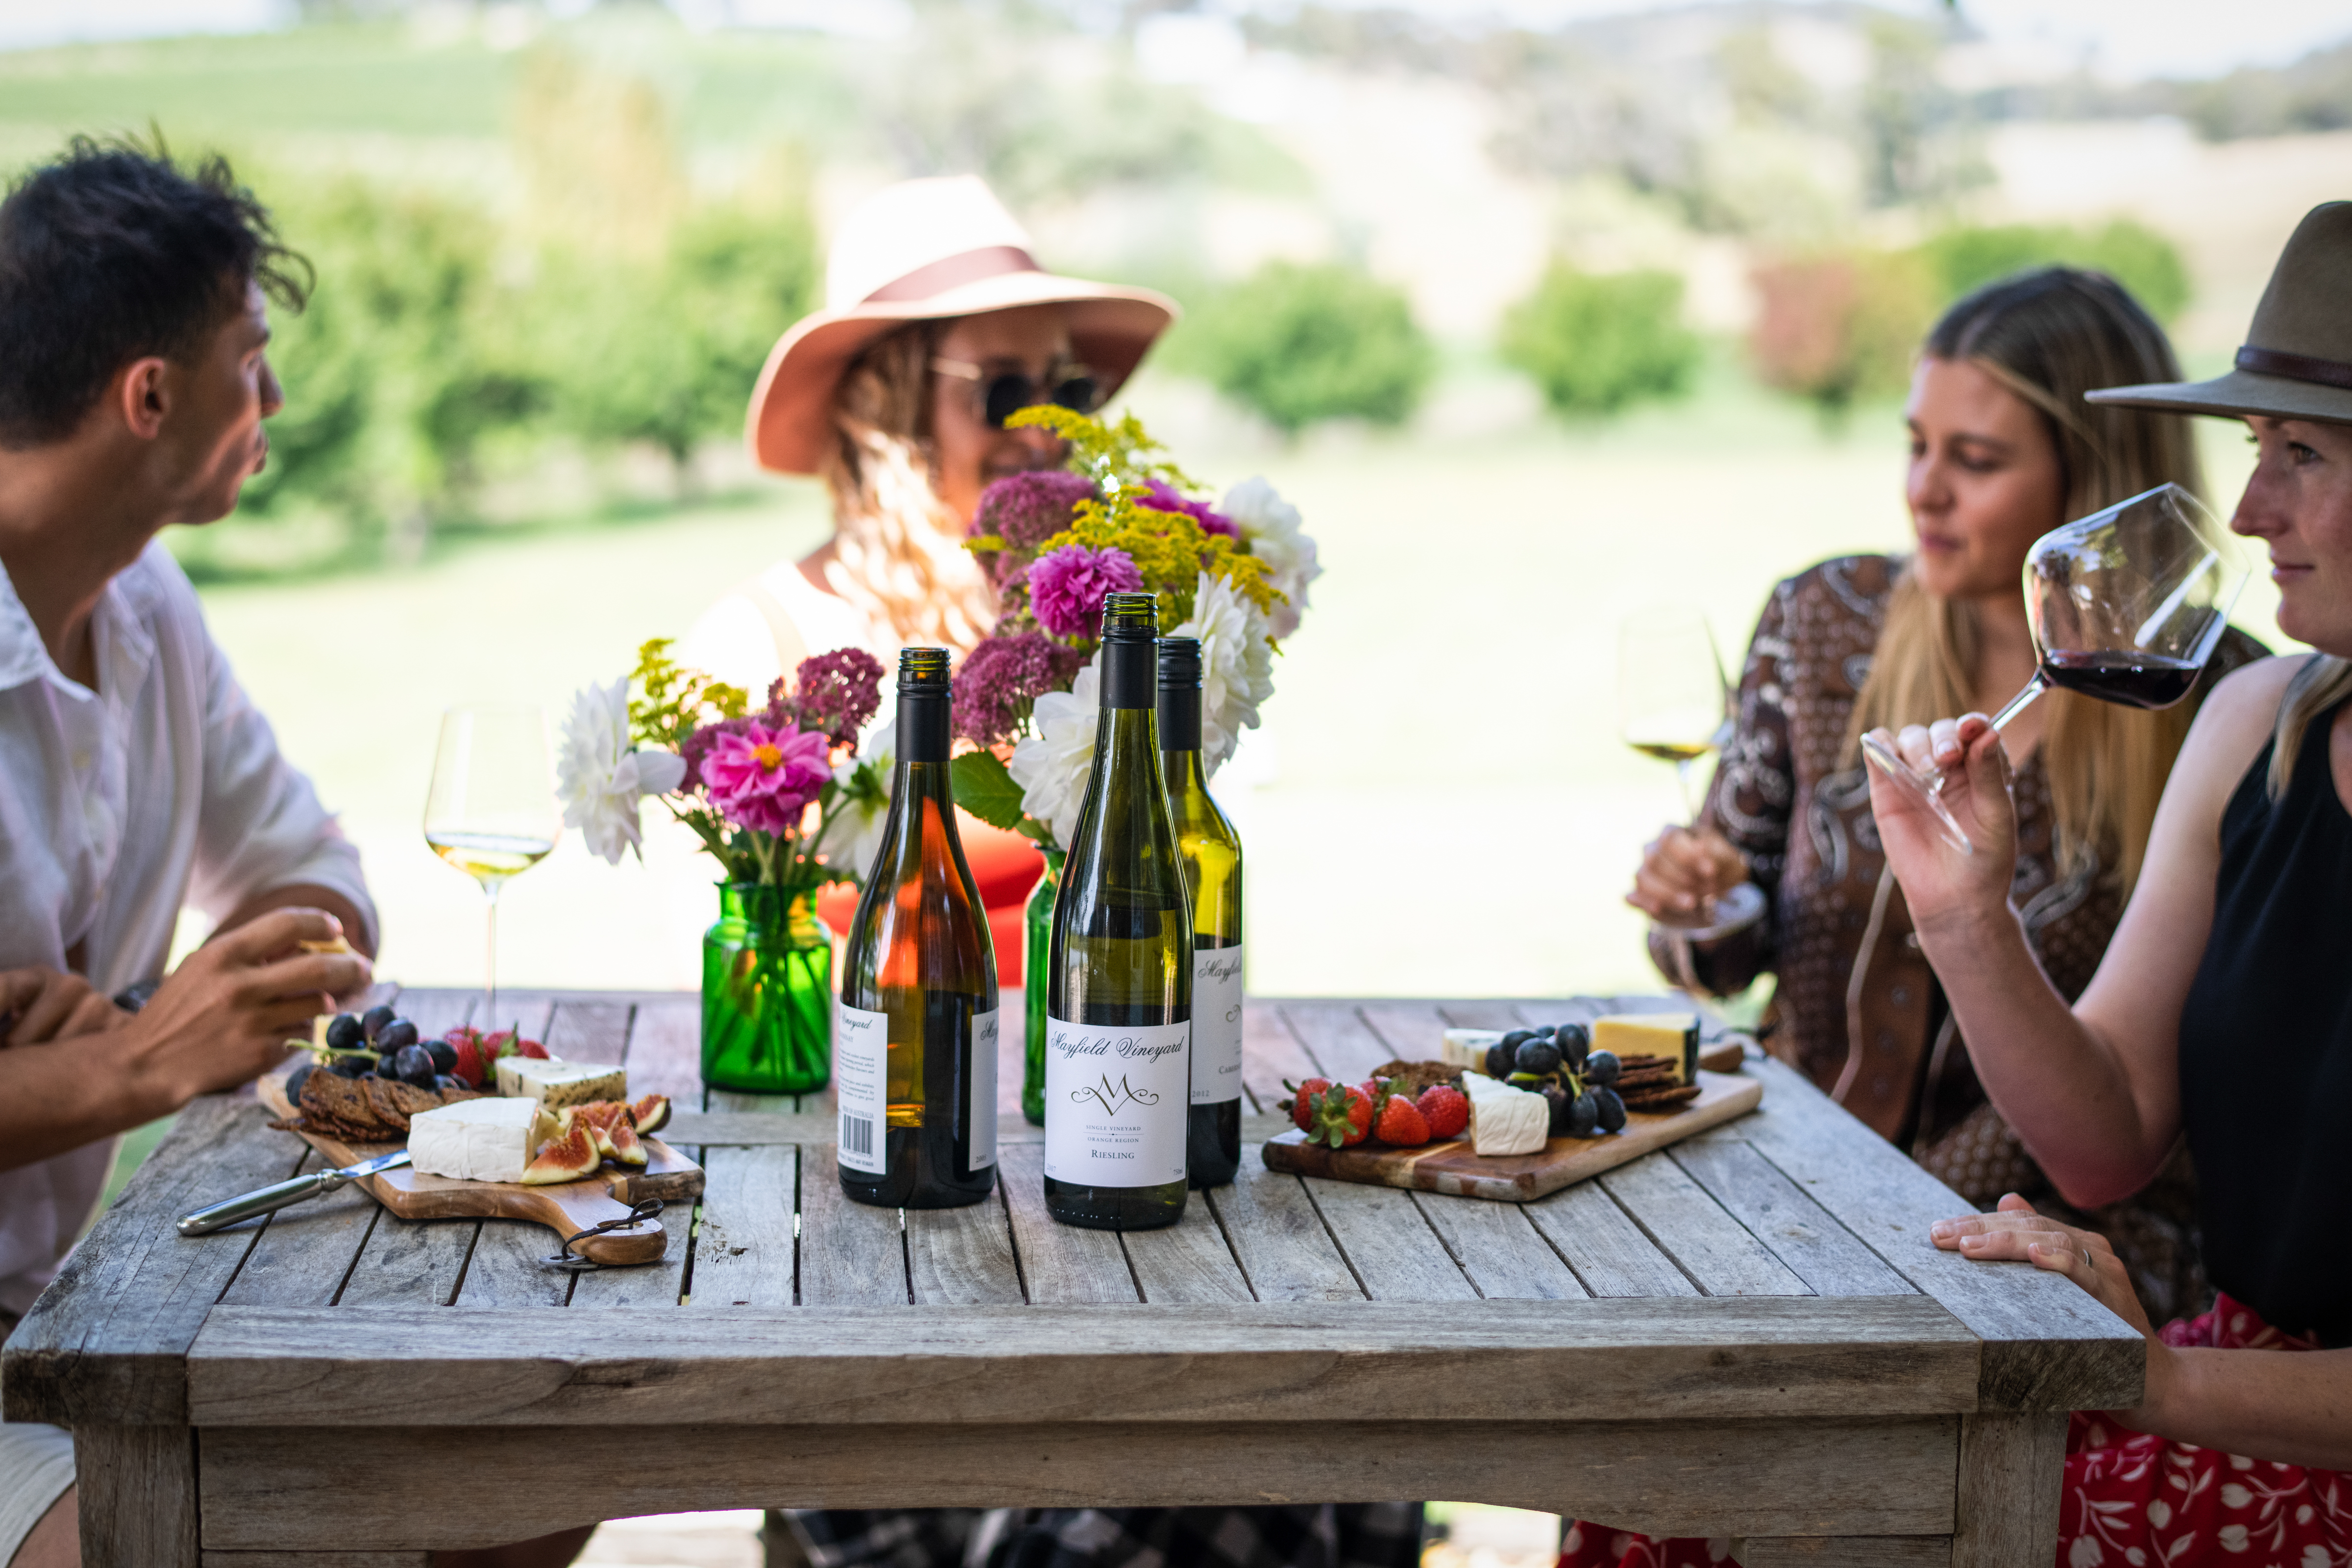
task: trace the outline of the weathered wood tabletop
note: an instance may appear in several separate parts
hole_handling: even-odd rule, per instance
[[[663,1264],[575,1275],[542,1267],[553,1233],[505,1220],[404,1223],[352,1190],[209,1237],[184,1240],[171,1222],[185,1211],[316,1165],[249,1098],[194,1103],[7,1344],[5,1415],[74,1428],[86,1561],[95,1564],[422,1568],[429,1550],[509,1541],[604,1518],[714,1507],[1241,1503],[1438,1497],[1549,1510],[1657,1532],[1739,1537],[1741,1563],[2044,1566],[2051,1559],[2066,1411],[2133,1404],[2145,1370],[2138,1336],[2060,1277],[1937,1252],[1926,1228],[1965,1205],[1777,1062],[1750,1062],[1768,1087],[1760,1111],[1526,1206],[1267,1173],[1254,1148],[1279,1126],[1284,1077],[1359,1075],[1391,1056],[1431,1057],[1443,1026],[1500,1026],[1589,1016],[1591,1004],[1253,1001],[1248,1017],[1244,1170],[1167,1230],[1127,1236],[1056,1226],[1042,1209],[1040,1141],[1016,1111],[1018,1029],[1007,1029],[1000,1191],[978,1207],[899,1213],[848,1204],[837,1187],[830,1105],[704,1092],[693,996],[541,993],[499,1005],[570,1058],[626,1061],[633,1092],[665,1091],[683,1109],[667,1136],[709,1171],[702,1202],[670,1213]],[[473,995],[411,991],[399,1006],[432,1032],[466,1019]]]

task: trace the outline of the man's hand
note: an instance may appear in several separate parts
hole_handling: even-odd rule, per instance
[[[174,1109],[199,1094],[232,1088],[266,1072],[284,1058],[286,1039],[305,1033],[315,1014],[332,1010],[332,996],[359,994],[373,979],[370,963],[358,953],[307,953],[298,943],[330,941],[342,934],[340,921],[321,910],[288,908],[262,915],[198,948],[160,987],[143,1010],[121,1027],[131,1071],[148,1093],[160,1095]]]
[[[109,1031],[127,1020],[128,1016],[93,990],[81,976],[44,968],[32,967],[0,972],[0,1045],[12,1047],[37,1045]]]

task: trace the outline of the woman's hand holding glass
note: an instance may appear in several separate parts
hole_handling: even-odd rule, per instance
[[[1878,768],[1866,769],[1877,832],[1916,924],[1927,941],[1941,925],[2004,916],[2017,854],[2011,765],[1999,732],[1981,712],[1891,732],[1882,728],[1870,734],[1920,774],[1943,779],[1937,794],[1943,812]],[[1953,842],[1944,813],[1962,826],[1976,849]]]
[[[1748,866],[1740,852],[1713,826],[1703,823],[1695,826],[1670,826],[1647,846],[1627,902],[1665,926],[1704,923],[1716,902],[1748,879]]]

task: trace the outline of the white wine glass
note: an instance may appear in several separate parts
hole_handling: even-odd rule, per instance
[[[2185,489],[2168,482],[2059,528],[2037,540],[2029,552],[2023,573],[2024,599],[2039,663],[2035,674],[1990,721],[1997,731],[2053,686],[2140,709],[2164,709],[2186,697],[2210,658],[2249,574],[2229,531]],[[1934,812],[1950,845],[1966,853],[1976,847],[1941,797],[1946,774],[1916,772],[1874,733],[1863,737],[1864,752],[1886,778]]]
[[[1724,744],[1730,730],[1730,694],[1714,634],[1705,616],[1685,609],[1661,608],[1636,615],[1622,624],[1619,640],[1618,700],[1621,738],[1638,753],[1675,763],[1688,819],[1696,824],[1704,802],[1697,792],[1696,763]]]
[[[496,1017],[497,902],[503,884],[551,854],[562,830],[543,711],[532,704],[472,704],[450,708],[443,716],[423,826],[427,844],[446,861],[476,879],[486,895],[485,1027]]]

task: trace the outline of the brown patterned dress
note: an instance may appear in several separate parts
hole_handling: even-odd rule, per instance
[[[2194,1178],[2182,1152],[2135,1198],[2084,1215],[2069,1210],[1986,1097],[1917,941],[1900,889],[1886,872],[1861,764],[1845,757],[1847,729],[1875,647],[1900,558],[1857,555],[1826,562],[1777,585],[1746,657],[1737,727],[1710,789],[1706,815],[1746,856],[1769,912],[1754,932],[1723,940],[1705,955],[1704,977],[1718,992],[1741,990],[1763,971],[1778,973],[1772,1049],[1829,1091],[1844,1080],[1843,1104],[1981,1209],[2014,1190],[2043,1210],[2106,1234],[2130,1268],[2151,1316],[2158,1321],[2202,1310],[2210,1297],[2198,1260]],[[2076,997],[2095,973],[2123,910],[2120,879],[2104,863],[2062,877],[2054,853],[2052,796],[2038,747],[2014,775],[2021,846],[2011,895],[2039,961],[2062,995]],[[2267,651],[2233,629],[2188,700],[2198,703],[2221,676]],[[1662,942],[1653,942],[1662,971],[1673,974]]]

